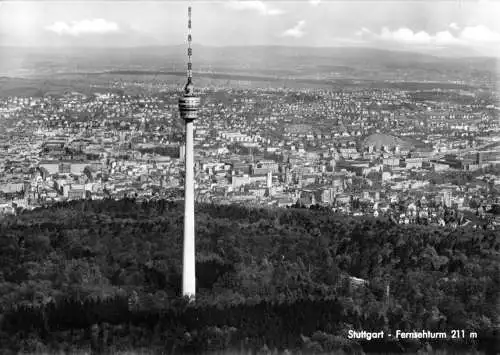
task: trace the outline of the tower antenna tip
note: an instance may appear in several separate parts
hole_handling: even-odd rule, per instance
[[[187,38],[188,42],[188,48],[187,53],[188,57],[187,70],[187,82],[184,89],[186,95],[191,95],[193,94],[192,73],[192,63],[191,59],[192,53],[191,43],[192,39],[191,30],[191,6],[189,6],[188,9],[188,34]]]

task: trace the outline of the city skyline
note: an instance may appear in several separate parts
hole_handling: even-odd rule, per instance
[[[193,17],[198,30],[193,40],[196,45],[210,46],[265,45],[304,46],[347,46],[376,47],[382,49],[401,49],[427,53],[451,51],[471,55],[499,56],[500,40],[500,26],[494,15],[500,12],[500,3],[491,1],[393,2],[360,2],[304,0],[300,1],[273,1],[230,0],[226,1],[191,1],[197,10]],[[168,2],[164,1],[113,1],[23,2],[14,1],[0,3],[0,46],[47,47],[125,47],[181,45],[185,30],[182,25],[184,11],[189,2],[183,1]]]

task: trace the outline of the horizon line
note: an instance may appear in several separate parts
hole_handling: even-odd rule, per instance
[[[455,53],[434,53],[431,51],[420,51],[416,49],[406,48],[379,48],[375,46],[365,45],[345,45],[347,44],[313,46],[301,45],[267,44],[237,45],[224,45],[202,44],[197,44],[196,47],[215,48],[219,49],[230,48],[283,48],[306,49],[330,49],[339,48],[362,49],[383,52],[396,52],[409,53],[422,56],[441,58],[455,58],[460,59],[473,58],[478,59],[478,58],[499,60],[500,56],[481,54],[458,55]],[[125,46],[127,45],[115,46],[85,45],[75,46],[46,46],[6,45],[0,44],[0,48],[26,49],[61,50],[83,49],[92,50],[133,49],[156,48],[163,48],[186,47],[185,43],[177,44],[157,44],[143,45]]]

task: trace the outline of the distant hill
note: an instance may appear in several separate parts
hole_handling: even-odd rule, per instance
[[[475,77],[496,75],[497,59],[480,57],[468,58],[452,57],[446,58],[427,54],[369,48],[345,47],[295,47],[271,46],[212,47],[196,45],[194,71],[218,73],[232,73],[281,77],[291,76],[300,79],[316,78],[318,74],[324,79],[333,79],[351,78],[373,80],[397,80],[402,73],[406,74],[405,81],[436,81],[462,80]],[[115,70],[185,71],[185,48],[181,46],[165,46],[160,47],[110,48],[36,48],[1,47],[2,58],[0,62],[0,75],[18,76],[47,75],[64,72],[76,73]]]

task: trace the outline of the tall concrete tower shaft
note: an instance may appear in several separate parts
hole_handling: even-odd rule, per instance
[[[194,175],[193,152],[193,121],[197,118],[197,114],[200,103],[200,98],[195,95],[192,80],[192,65],[191,58],[192,54],[191,43],[192,38],[191,33],[191,6],[188,9],[188,58],[187,81],[184,90],[183,96],[179,98],[179,109],[181,118],[185,121],[186,134],[185,155],[185,195],[184,218],[183,262],[183,295],[194,299],[196,292],[195,255],[195,236],[194,213]]]

